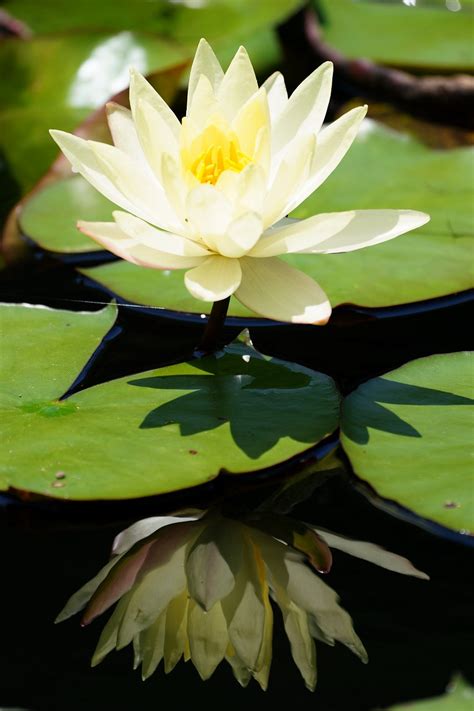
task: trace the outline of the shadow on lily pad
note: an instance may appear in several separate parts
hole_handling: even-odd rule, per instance
[[[439,390],[395,382],[379,377],[364,385],[363,394],[357,391],[351,394],[349,402],[345,401],[343,409],[343,430],[345,435],[354,442],[358,444],[367,444],[369,440],[369,428],[407,437],[422,437],[419,431],[409,423],[380,403],[399,405],[410,405],[419,407],[434,406],[473,405],[474,399]]]
[[[311,445],[326,434],[322,431],[327,420],[327,402],[317,396],[320,388],[332,381],[321,374],[313,374],[316,378],[311,377],[310,372],[303,369],[291,369],[280,363],[255,357],[246,360],[245,356],[225,354],[225,357],[210,357],[193,363],[194,367],[201,369],[203,374],[145,377],[130,381],[131,385],[162,390],[191,391],[152,410],[140,424],[141,429],[157,428],[178,423],[181,436],[193,435],[199,432],[213,430],[228,424],[235,442],[249,457],[256,459],[276,445],[283,438],[288,438]],[[318,412],[318,400],[322,406]],[[334,409],[336,403],[330,402]]]

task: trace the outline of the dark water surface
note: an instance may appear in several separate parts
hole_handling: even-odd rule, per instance
[[[56,627],[52,622],[68,597],[105,564],[115,534],[142,517],[162,514],[184,505],[202,507],[231,486],[220,481],[190,493],[148,501],[111,504],[49,504],[42,502],[17,502],[5,496],[0,507],[2,578],[0,599],[3,616],[1,631],[0,707],[21,707],[34,711],[140,711],[165,708],[272,708],[280,702],[323,711],[368,711],[406,700],[442,694],[454,672],[461,672],[474,684],[472,657],[473,628],[469,627],[473,582],[472,549],[459,537],[450,541],[386,513],[374,506],[354,485],[355,478],[349,473],[326,480],[291,512],[294,517],[346,536],[375,543],[410,559],[416,567],[430,575],[430,582],[403,576],[334,550],[333,570],[323,578],[340,596],[342,605],[352,617],[355,629],[367,649],[370,661],[366,666],[340,643],[333,648],[317,642],[318,685],[314,694],[307,691],[291,656],[279,611],[275,611],[272,671],[268,691],[263,693],[253,680],[245,690],[234,680],[229,666],[223,662],[209,681],[203,683],[192,665],[181,663],[166,677],[161,666],[148,681],[142,683],[139,671],[132,672],[132,649],[112,653],[94,670],[88,665],[106,617],[82,630],[78,616]],[[265,352],[298,361],[331,374],[346,393],[363,380],[421,355],[469,349],[471,337],[465,326],[470,304],[465,295],[425,305],[424,309],[366,313],[352,309],[338,309],[332,325],[322,329],[259,326],[251,331],[256,346]],[[76,389],[190,356],[202,324],[167,318],[122,307],[115,332]],[[104,294],[81,283],[69,267],[46,261],[3,272],[0,285],[2,300],[42,303],[58,308],[99,308],[85,301],[104,301]],[[244,505],[252,510],[252,500],[261,500],[261,492],[248,494]],[[241,329],[236,322],[226,333],[229,339]]]

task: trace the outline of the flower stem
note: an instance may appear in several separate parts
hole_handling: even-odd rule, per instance
[[[230,300],[230,297],[213,303],[212,309],[200,341],[194,352],[195,357],[201,357],[213,353],[221,347],[220,339],[225,321]]]

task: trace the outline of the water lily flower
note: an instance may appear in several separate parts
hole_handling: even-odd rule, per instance
[[[185,269],[184,284],[196,299],[217,302],[234,295],[243,305],[265,317],[293,323],[326,324],[332,310],[326,294],[315,281],[277,257],[290,253],[323,254],[351,251],[386,241],[424,224],[430,218],[424,213],[408,210],[359,210],[317,215],[304,220],[289,220],[286,216],[321,185],[341,161],[353,141],[366,112],[366,105],[350,110],[328,127],[322,128],[330,96],[333,67],[329,61],[321,65],[288,97],[283,77],[278,71],[259,86],[246,50],[240,47],[225,74],[208,43],[201,39],[190,72],[186,117],[181,122],[140,73],[131,71],[130,111],[111,102],[108,106],[108,122],[115,146],[88,140],[54,129],[51,133],[75,171],[81,173],[90,184],[121,209],[113,213],[114,222],[78,222],[78,228],[108,250],[134,264],[156,269]]]
[[[61,621],[85,608],[82,624],[87,624],[117,603],[114,611],[102,632],[92,663],[97,665],[112,649],[134,644],[135,668],[141,663],[143,679],[150,677],[163,659],[165,672],[171,671],[180,659],[191,660],[204,680],[209,678],[221,661],[227,660],[240,684],[245,687],[253,676],[264,690],[267,686],[272,656],[273,615],[271,597],[280,608],[293,657],[309,690],[316,685],[315,639],[333,645],[338,640],[366,662],[366,652],[352,625],[350,615],[339,606],[337,595],[309,566],[328,571],[332,557],[324,539],[305,524],[284,517],[267,514],[244,521],[211,512],[200,518],[156,517],[139,521],[116,537],[111,561],[90,581],[72,596],[56,620]],[[405,559],[389,553],[389,567],[410,574],[418,574]],[[381,548],[371,554],[375,562],[383,565],[383,553]],[[332,542],[338,545],[337,537],[333,535]]]

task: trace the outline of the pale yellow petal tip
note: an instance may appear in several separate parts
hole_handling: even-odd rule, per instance
[[[61,130],[55,129],[49,129],[49,133],[50,135],[57,144],[60,145],[60,142],[63,136],[67,135],[71,135],[66,132]]]
[[[321,64],[319,68],[322,69],[324,68],[324,71],[328,71],[332,73],[334,72],[334,65],[332,61],[328,60]]]

